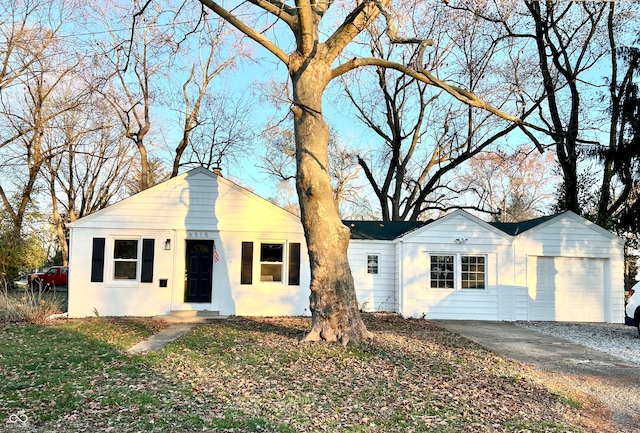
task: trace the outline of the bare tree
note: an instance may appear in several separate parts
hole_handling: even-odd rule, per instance
[[[621,62],[621,41],[629,40],[633,23],[637,22],[638,7],[632,4],[593,2],[570,2],[566,3],[526,1],[523,8],[516,4],[510,9],[474,9],[473,13],[491,22],[501,24],[507,37],[518,41],[524,52],[532,45],[537,64],[536,71],[526,73],[538,78],[539,86],[524,87],[523,93],[533,97],[543,96],[544,102],[536,115],[538,122],[545,127],[537,134],[528,136],[542,148],[551,146],[555,149],[563,176],[563,181],[559,193],[558,208],[571,210],[591,218],[607,228],[614,228],[619,212],[627,206],[635,180],[630,174],[639,159],[626,151],[621,137],[623,96],[633,74],[634,62]],[[615,162],[627,160],[627,165]],[[600,89],[608,89],[604,95]]]
[[[186,167],[195,167],[199,166],[211,169],[221,168],[224,160],[228,165],[232,162],[236,162],[248,152],[250,142],[254,135],[250,120],[252,110],[247,100],[241,96],[237,97],[227,90],[216,93],[206,94],[201,102],[202,108],[197,120],[197,129],[192,129],[189,134],[189,147],[186,147],[179,166]]]
[[[322,98],[327,85],[334,79],[357,68],[367,66],[379,66],[398,70],[430,85],[440,87],[466,103],[488,110],[513,121],[520,120],[491,106],[469,91],[442,81],[425,68],[424,55],[430,41],[423,36],[409,39],[399,37],[393,16],[387,9],[391,2],[387,0],[362,2],[346,10],[340,23],[333,27],[336,16],[328,14],[333,2],[318,3],[305,0],[297,0],[294,7],[278,0],[253,0],[230,11],[214,0],[200,0],[204,5],[271,53],[287,67],[292,90],[292,108],[296,146],[296,184],[311,266],[310,309],[312,313],[312,327],[304,341],[326,341],[357,342],[372,337],[359,315],[353,280],[348,263],[347,252],[350,235],[349,229],[342,224],[334,201],[328,167],[329,130],[322,113]],[[404,63],[369,57],[356,57],[337,63],[345,49],[362,31],[378,18],[385,18],[387,25],[386,36],[399,43],[405,43],[408,62]],[[282,27],[289,31],[290,39],[282,39],[284,33],[278,33],[278,45],[265,35]],[[264,11],[274,20],[261,29],[265,22]],[[254,23],[245,20],[249,17],[260,17]],[[289,51],[289,43],[293,43],[293,52]]]
[[[62,88],[79,64],[81,58],[72,54],[58,39],[57,34],[69,18],[66,3],[60,3],[57,7],[44,3],[44,10],[38,10],[36,6],[25,3],[23,8],[12,9],[17,14],[10,18],[12,29],[20,32],[9,32],[10,39],[4,54],[3,79],[0,94],[0,128],[3,137],[2,156],[3,181],[0,187],[0,199],[18,234],[22,226],[26,212],[35,190],[43,166],[59,148],[45,148],[44,138],[53,120],[78,106],[77,98],[60,98]],[[56,24],[53,28],[38,23],[36,16],[44,23]],[[9,3],[14,7],[21,3]],[[12,200],[17,194],[18,200]]]
[[[338,209],[339,214],[342,219],[373,219],[375,214],[368,201],[363,195],[363,183],[361,178],[362,172],[358,166],[356,155],[349,150],[347,144],[342,142],[341,138],[332,129],[328,146],[329,171],[334,200]],[[265,143],[265,154],[261,159],[260,168],[269,175],[281,183],[295,182],[296,172],[296,158],[295,139],[293,131],[275,126],[271,126],[262,134],[262,138]],[[278,189],[281,196],[290,189],[281,184]],[[285,199],[284,207],[290,207],[290,203]],[[299,209],[295,213],[299,214]]]
[[[534,33],[533,38],[537,45],[538,59],[546,96],[548,115],[542,114],[541,118],[549,129],[549,134],[555,145],[558,160],[564,174],[561,207],[581,214],[581,206],[578,199],[579,184],[578,169],[581,123],[583,116],[581,108],[581,77],[595,65],[605,53],[602,41],[596,40],[601,36],[607,7],[604,3],[561,3],[527,1],[525,4],[534,23]]]
[[[209,165],[220,165],[222,158],[220,142],[214,137],[217,131],[219,136],[223,121],[208,110],[213,110],[224,114],[226,126],[234,129],[225,132],[229,136],[238,134],[246,135],[241,125],[247,110],[236,110],[235,114],[240,116],[237,122],[232,122],[227,112],[230,107],[230,100],[221,95],[217,98],[210,93],[210,85],[215,78],[220,76],[225,70],[235,68],[237,60],[243,55],[242,47],[238,44],[234,44],[230,47],[225,47],[225,42],[232,38],[222,21],[214,21],[207,18],[203,20],[202,32],[197,33],[198,39],[197,46],[198,58],[192,65],[187,78],[182,85],[182,102],[184,106],[180,114],[182,125],[182,136],[176,148],[171,177],[177,176],[181,165],[192,165],[198,162],[203,162],[203,150],[207,147],[202,145],[206,143],[210,144]],[[194,147],[186,162],[181,162],[184,154],[188,147],[197,128],[207,127],[208,131],[200,134],[199,146]],[[238,149],[233,146],[222,146],[228,154]],[[244,141],[243,137],[238,139],[236,143],[227,140],[229,145]],[[208,134],[211,135],[212,142],[203,138]],[[220,52],[224,51],[229,53],[227,57],[223,57]]]
[[[20,86],[22,78],[33,67],[42,60],[45,54],[57,40],[57,36],[66,18],[65,6],[60,8],[57,17],[52,8],[55,4],[51,1],[33,2],[17,0],[7,0],[0,3],[0,28],[2,28],[2,37],[0,45],[0,97],[4,101],[7,97],[7,91],[15,86]],[[15,139],[15,135],[10,134],[0,142],[0,148]]]
[[[358,160],[378,200],[383,220],[416,220],[433,210],[440,212],[463,206],[455,199],[465,192],[453,188],[452,174],[463,164],[488,147],[494,145],[519,126],[514,123],[504,122],[489,113],[458,103],[446,92],[400,72],[383,67],[378,67],[370,74],[360,72],[344,80],[344,91],[352,103],[361,122],[377,135],[381,146],[358,156]],[[429,66],[440,75],[492,101],[496,105],[511,104],[512,111],[523,110],[517,94],[518,87],[509,80],[504,80],[507,70],[523,67],[524,60],[510,39],[496,37],[500,30],[499,26],[449,8],[443,3],[432,6],[410,1],[400,7],[413,9],[413,15],[406,11],[405,16],[418,17],[407,21],[406,25],[418,29],[428,28],[430,33],[438,37],[428,56]],[[385,44],[380,35],[385,29],[369,26],[367,43],[372,56],[389,61],[397,56],[398,46],[392,43]],[[524,118],[533,111],[530,106],[520,117]],[[483,210],[476,205],[464,205],[474,209]]]
[[[171,35],[163,32],[166,28],[159,23],[162,12],[159,6],[146,8],[146,13],[131,20],[129,10],[130,6],[115,2],[107,2],[101,12],[103,25],[107,36],[96,43],[99,51],[98,61],[105,81],[100,91],[110,104],[120,120],[124,136],[135,146],[139,159],[139,182],[133,192],[143,191],[154,184],[150,180],[150,169],[149,140],[152,135],[152,108],[159,105],[163,91],[160,82],[166,75],[166,70],[176,52],[176,44]],[[130,24],[123,27],[122,22]]]
[[[103,99],[96,92],[81,99],[81,105],[57,117],[53,122],[45,137],[46,148],[58,148],[46,162],[46,174],[52,206],[52,219],[62,254],[63,265],[68,263],[68,248],[66,224],[103,208],[120,198],[126,181],[130,177],[131,167],[135,165],[128,146],[124,142],[118,119],[113,116],[113,112]],[[70,93],[77,89],[77,83]],[[76,83],[83,81],[79,78]]]

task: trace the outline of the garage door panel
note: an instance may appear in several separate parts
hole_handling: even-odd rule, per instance
[[[547,257],[529,257],[529,320],[552,321],[604,321],[604,265],[602,259]]]

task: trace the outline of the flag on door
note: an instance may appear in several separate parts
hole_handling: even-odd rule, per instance
[[[213,252],[213,257],[214,263],[218,262],[219,260],[219,256],[216,248],[214,243]]]

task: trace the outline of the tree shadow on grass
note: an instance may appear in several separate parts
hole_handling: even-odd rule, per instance
[[[268,334],[273,334],[292,339],[299,340],[304,337],[311,327],[311,317],[296,317],[231,317],[223,321],[211,321],[208,326],[215,326],[216,324],[237,329],[236,330],[258,332]]]

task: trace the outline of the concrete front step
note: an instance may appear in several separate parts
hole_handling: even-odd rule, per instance
[[[220,316],[219,311],[205,310],[171,310],[169,314],[176,317],[197,317],[212,318]]]
[[[200,311],[196,310],[173,310],[167,315],[155,316],[154,319],[161,320],[172,323],[206,323],[211,320],[220,319],[224,319],[228,316],[221,316],[218,311],[204,310]]]

